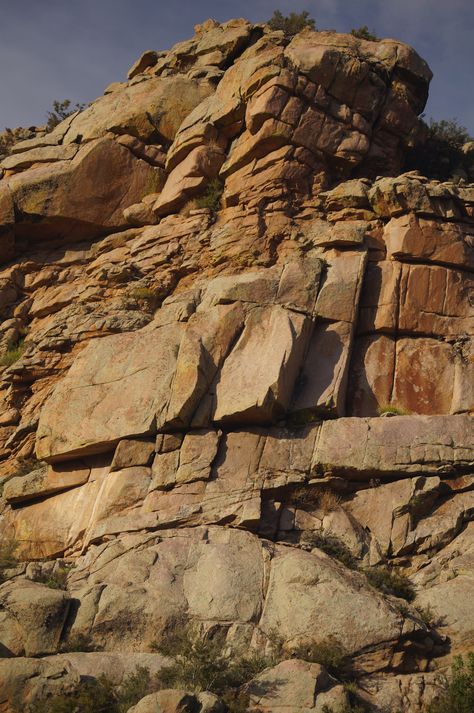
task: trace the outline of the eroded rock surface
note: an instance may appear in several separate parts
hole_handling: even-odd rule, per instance
[[[240,19],[221,24],[211,20],[197,27],[195,36],[166,52],[148,51],[131,68],[127,81],[110,85],[102,97],[49,132],[40,131],[18,143],[1,163],[0,198],[0,528],[0,543],[15,544],[20,563],[9,562],[0,589],[0,710],[4,713],[56,694],[71,695],[81,681],[106,674],[117,687],[140,665],[155,675],[170,661],[150,650],[178,622],[188,621],[225,638],[229,651],[269,652],[279,636],[280,656],[242,688],[251,710],[285,713],[336,710],[349,700],[340,675],[301,655],[322,642],[343,647],[363,702],[376,713],[419,713],[439,692],[439,677],[454,656],[474,648],[474,622],[471,609],[474,499],[473,348],[474,185],[433,182],[414,172],[399,175],[405,148],[415,140],[432,72],[414,50],[393,40],[370,42],[351,36],[305,30],[292,39]],[[145,696],[132,711],[224,711],[224,703],[210,693],[197,694],[182,687]],[[405,574],[405,592],[375,588],[369,574],[388,567]],[[48,588],[62,567],[64,590]]]

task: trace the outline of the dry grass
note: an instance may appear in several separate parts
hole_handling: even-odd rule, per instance
[[[341,503],[341,497],[336,493],[328,488],[322,488],[306,486],[300,486],[294,490],[289,499],[289,504],[301,509],[308,510],[321,510],[325,515],[337,509]]]

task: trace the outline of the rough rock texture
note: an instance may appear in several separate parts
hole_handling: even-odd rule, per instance
[[[83,680],[105,673],[117,687],[139,665],[156,674],[167,662],[152,646],[183,618],[225,638],[230,651],[268,652],[281,637],[280,659],[244,686],[251,710],[280,713],[335,710],[349,700],[339,677],[300,655],[312,645],[336,641],[348,654],[361,697],[373,713],[419,713],[439,691],[439,677],[455,655],[473,649],[474,387],[474,185],[432,182],[415,172],[399,175],[405,148],[415,140],[432,73],[413,49],[391,39],[372,43],[351,36],[305,30],[290,41],[267,27],[234,20],[221,25],[211,20],[197,27],[195,37],[164,52],[147,51],[131,68],[127,81],[110,85],[102,97],[49,132],[40,131],[15,145],[1,164],[0,197],[0,544],[16,543],[20,563],[1,572],[0,601],[0,711],[6,713],[57,693],[68,695]],[[133,711],[224,710],[215,696],[178,689],[151,693]],[[411,580],[414,600],[409,602],[370,585],[365,569],[397,567]],[[47,587],[65,564],[66,591]]]

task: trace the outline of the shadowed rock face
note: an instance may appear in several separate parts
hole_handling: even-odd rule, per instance
[[[149,647],[179,621],[187,620],[224,634],[231,650],[269,651],[282,638],[280,660],[247,683],[250,711],[305,713],[343,706],[349,698],[337,675],[302,656],[311,645],[336,640],[347,652],[363,699],[376,713],[419,713],[439,691],[439,672],[449,666],[451,655],[474,649],[474,624],[471,609],[474,495],[473,344],[474,186],[430,181],[416,173],[398,175],[405,147],[414,140],[432,73],[414,50],[391,39],[372,43],[336,33],[304,31],[290,41],[266,27],[237,20],[221,25],[211,20],[196,28],[195,37],[164,52],[147,51],[130,70],[128,81],[109,86],[104,96],[54,129],[12,146],[0,182],[0,481],[0,544],[16,540],[22,563],[0,587],[0,709],[10,713],[20,689],[24,707],[55,693],[71,694],[81,678],[106,674],[119,686],[138,664],[156,672],[168,661]],[[175,690],[149,694],[134,711],[224,711],[215,695]],[[410,603],[370,585],[365,568],[402,567],[413,589]],[[67,580],[67,593],[45,586],[61,576]],[[54,654],[83,644],[91,651]],[[60,575],[64,560],[75,567]]]

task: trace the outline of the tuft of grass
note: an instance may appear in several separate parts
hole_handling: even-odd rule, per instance
[[[328,488],[300,486],[291,493],[289,500],[289,504],[295,507],[307,510],[316,509],[320,509],[326,514],[337,509],[341,502],[341,497],[333,491]]]
[[[311,642],[307,644],[300,644],[292,650],[292,656],[303,660],[322,665],[333,675],[340,675],[348,665],[350,661],[350,657],[345,649],[336,639],[330,637],[318,642]]]
[[[439,698],[427,707],[426,713],[472,713],[474,710],[474,652],[469,652],[465,660],[462,656],[455,657],[451,671],[451,677],[446,679],[443,683],[443,690]]]
[[[330,535],[315,531],[307,534],[304,541],[312,546],[320,549],[327,554],[337,560],[350,569],[357,569],[357,561],[343,541],[336,536]]]
[[[26,347],[23,336],[16,341],[9,341],[7,346],[7,350],[0,359],[0,366],[8,367],[12,365],[20,359],[24,352]]]
[[[87,653],[101,650],[101,648],[96,646],[89,635],[81,633],[76,633],[67,637],[61,646],[61,653],[78,652],[87,652]]]
[[[410,415],[410,412],[398,406],[389,404],[380,405],[377,411],[379,416],[386,414],[401,415]]]
[[[214,213],[218,212],[221,207],[222,196],[224,188],[223,183],[218,178],[214,178],[209,182],[203,195],[195,199],[198,208],[208,208]]]
[[[6,570],[13,568],[18,564],[18,559],[15,553],[18,548],[19,544],[14,538],[8,538],[10,539],[5,539],[0,542],[0,584],[7,580]]]
[[[413,584],[407,576],[393,569],[391,570],[383,566],[377,566],[363,570],[369,582],[373,587],[386,594],[402,598],[409,602],[413,601],[415,597],[415,590]]]
[[[59,567],[54,571],[52,573],[43,575],[39,575],[34,578],[34,581],[45,585],[52,589],[67,590],[67,578],[71,567],[67,566],[62,566],[64,567]]]

